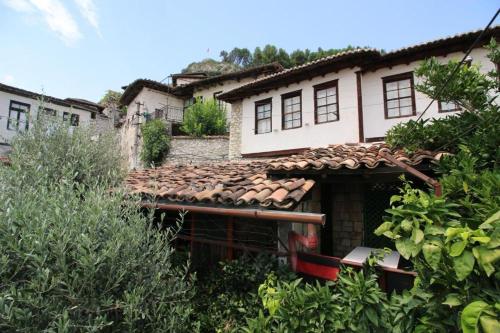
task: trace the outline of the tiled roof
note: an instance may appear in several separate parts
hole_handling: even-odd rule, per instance
[[[268,170],[284,170],[288,171],[297,170],[317,170],[330,169],[335,170],[343,168],[352,169],[366,168],[373,169],[382,166],[394,167],[395,165],[387,160],[382,153],[389,153],[397,159],[409,165],[417,165],[425,161],[430,162],[435,162],[447,153],[441,152],[419,151],[409,156],[402,149],[392,150],[385,144],[381,144],[353,145],[331,145],[326,148],[315,148],[307,150],[303,153],[286,157],[275,159],[268,162]]]
[[[189,203],[201,203],[238,206],[246,206],[259,205],[263,207],[274,207],[282,209],[293,208],[316,183],[312,180],[307,180],[303,178],[292,178],[276,180],[270,179],[266,172],[267,163],[258,161],[251,162],[229,162],[217,164],[195,165],[165,165],[159,168],[134,171],[130,173],[126,180],[126,185],[132,193],[151,195],[159,199]]]

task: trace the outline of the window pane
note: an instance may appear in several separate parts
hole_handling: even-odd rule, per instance
[[[328,121],[333,121],[338,120],[338,115],[335,113],[328,113]]]
[[[293,123],[293,127],[299,127],[300,125],[300,119],[298,120],[294,120]]]
[[[388,91],[395,90],[399,87],[398,86],[397,82],[390,82],[386,83],[386,90]]]
[[[335,104],[331,104],[333,105],[329,105],[327,108],[328,112],[336,112],[337,110],[337,105]]]
[[[297,104],[300,103],[300,96],[297,96],[293,97],[293,104]]]
[[[271,111],[269,110],[265,112],[264,113],[264,117],[266,118],[270,118],[271,116]]]
[[[25,112],[21,112],[19,113],[19,117],[18,130],[20,131],[24,131],[26,127],[27,117]]]
[[[388,109],[388,115],[389,119],[391,117],[398,117],[399,115],[399,109],[397,108],[393,108],[395,109]]]
[[[400,99],[400,105],[401,107],[410,106],[412,105],[412,101],[411,98],[404,98]]]
[[[396,90],[392,91],[387,91],[387,99],[393,99],[398,98],[398,91]]]
[[[293,119],[300,119],[301,117],[301,116],[300,112],[295,112],[297,113],[293,113]]]
[[[320,124],[322,122],[326,122],[327,120],[327,115],[325,114],[320,114],[322,115],[318,115],[317,120]]]
[[[322,98],[317,100],[317,105],[320,106],[326,105],[326,98]]]
[[[403,116],[412,115],[413,111],[412,112],[412,107],[410,106],[406,107],[401,107],[400,110],[400,115]]]
[[[404,80],[398,81],[399,83],[399,89],[405,88],[409,88],[411,86],[410,81],[410,79],[406,79]]]
[[[292,110],[295,111],[293,112],[300,111],[300,104],[295,104],[292,106]]]
[[[327,89],[327,96],[332,96],[336,95],[336,89],[332,87],[332,88]]]
[[[292,120],[292,114],[286,114],[285,117],[285,121],[288,121]]]
[[[327,104],[331,104],[336,103],[336,96],[329,96],[331,97],[327,97]]]
[[[321,98],[326,97],[326,90],[318,90],[317,93],[317,98]]]
[[[387,101],[387,108],[392,109],[390,108],[395,108],[399,107],[399,100],[391,100]]]
[[[399,96],[402,97],[406,97],[411,96],[411,88],[407,88],[399,90]]]
[[[285,99],[284,102],[285,106],[288,106],[292,104],[292,100],[289,98]]]
[[[327,107],[325,106],[321,107],[318,107],[318,114],[325,114],[327,111]]]

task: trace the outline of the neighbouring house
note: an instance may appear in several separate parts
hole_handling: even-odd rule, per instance
[[[83,99],[71,98],[61,99],[29,91],[0,83],[0,154],[6,154],[10,149],[10,142],[17,133],[28,130],[40,112],[52,116],[61,118],[68,121],[71,126],[78,126],[93,123],[101,130],[112,128],[112,124],[107,117],[102,114],[103,107],[98,104]]]
[[[435,57],[443,63],[451,59],[461,60],[465,52],[479,35],[479,30],[403,48],[383,54],[374,49],[360,49],[344,52],[272,74],[221,94],[218,98],[232,104],[229,158],[273,156],[289,154],[311,147],[322,147],[333,144],[382,141],[387,130],[398,123],[419,118],[432,99],[414,89],[419,80],[412,72],[426,58]],[[500,35],[500,25],[485,32],[484,37],[470,53],[470,63],[479,65],[482,72],[489,72],[497,66],[487,58],[487,51],[483,46],[493,37],[498,39]],[[433,103],[423,117],[424,119],[442,117],[460,111],[456,105],[438,101]]]
[[[390,126],[418,117],[432,100],[414,90],[416,79],[411,72],[425,58],[435,56],[442,61],[459,58],[481,33],[474,31],[382,54],[374,49],[361,49],[342,53],[268,75],[221,94],[219,99],[232,104],[231,126],[229,146],[230,161],[195,165],[166,165],[158,168],[133,171],[125,182],[131,192],[141,195],[144,207],[151,207],[166,215],[165,226],[172,225],[181,210],[188,211],[179,238],[180,246],[189,247],[195,265],[208,265],[224,258],[230,259],[246,251],[271,252],[288,258],[295,271],[326,279],[335,279],[340,263],[355,265],[361,264],[352,260],[352,252],[392,245],[372,232],[381,224],[391,196],[399,192],[402,173],[417,186],[432,186],[438,194],[441,186],[434,180],[431,166],[442,158],[447,152],[418,151],[409,156],[404,150],[390,149],[382,140]],[[391,290],[409,287],[414,275],[394,251],[391,264],[383,268],[386,289]],[[437,101],[423,117],[442,117],[459,111],[455,106]],[[486,57],[486,50],[479,47],[471,51],[471,60],[485,72],[495,67]],[[492,37],[499,38],[500,28],[496,26],[487,32],[479,45],[484,45]]]
[[[145,79],[139,79],[126,86],[120,101],[121,105],[127,107],[127,114],[121,127],[122,148],[128,160],[128,164],[131,169],[140,166],[139,156],[141,147],[140,124],[149,119],[161,118],[167,123],[170,134],[176,135],[181,134],[179,128],[182,123],[185,111],[193,102],[195,98],[207,99],[212,98],[218,99],[219,94],[269,74],[274,73],[283,69],[279,64],[275,63],[210,77],[202,73],[172,74],[172,85]],[[220,151],[227,148],[227,144],[220,140],[221,145],[213,145],[216,141],[211,141],[205,144],[211,147],[205,151],[205,155],[201,158],[218,159],[221,154],[217,153],[214,157],[210,158],[209,152],[213,150]],[[229,121],[231,118],[231,105],[220,101],[220,106],[226,109]],[[196,151],[193,155],[200,156]],[[178,146],[183,143],[178,142]],[[227,153],[222,154],[227,157]]]

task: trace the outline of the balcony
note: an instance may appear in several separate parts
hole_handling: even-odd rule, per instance
[[[154,117],[156,119],[163,119],[167,121],[167,122],[178,123],[182,123],[184,118],[184,109],[181,107],[167,105],[159,109],[155,110]]]

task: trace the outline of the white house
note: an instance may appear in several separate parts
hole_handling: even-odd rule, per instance
[[[208,99],[213,98],[218,99],[218,95],[242,85],[283,69],[281,65],[274,63],[235,72],[209,77],[202,73],[182,74],[172,74],[172,85],[145,79],[139,79],[124,87],[124,92],[120,100],[120,104],[127,107],[127,113],[121,129],[122,149],[128,158],[129,168],[136,168],[139,164],[138,154],[139,155],[141,143],[139,125],[147,118],[157,118],[164,119],[169,125],[171,131],[175,134],[183,120],[184,112],[187,107],[192,104],[194,98]],[[225,108],[230,121],[231,113],[231,105],[220,101],[221,105]]]
[[[232,104],[232,113],[229,158],[276,156],[290,154],[308,148],[323,147],[333,144],[382,141],[389,128],[398,123],[418,118],[432,100],[414,89],[419,79],[412,73],[422,60],[433,56],[443,62],[453,59],[460,60],[481,31],[474,31],[404,48],[383,54],[374,49],[360,49],[344,52],[260,78],[219,95],[220,99]],[[482,47],[493,37],[498,39],[500,35],[500,25],[488,31],[480,43],[470,54],[471,63],[481,65],[481,72],[487,72],[497,66],[487,58],[487,51]],[[454,104],[437,102],[433,103],[423,118],[443,117],[458,111]]]
[[[77,126],[94,122],[100,126],[108,127],[108,121],[106,117],[101,114],[103,107],[95,103],[83,99],[71,98],[61,99],[29,91],[0,83],[0,144],[2,147],[1,151],[4,153],[9,150],[10,143],[13,137],[19,132],[28,130],[40,112],[67,120],[73,126]]]

